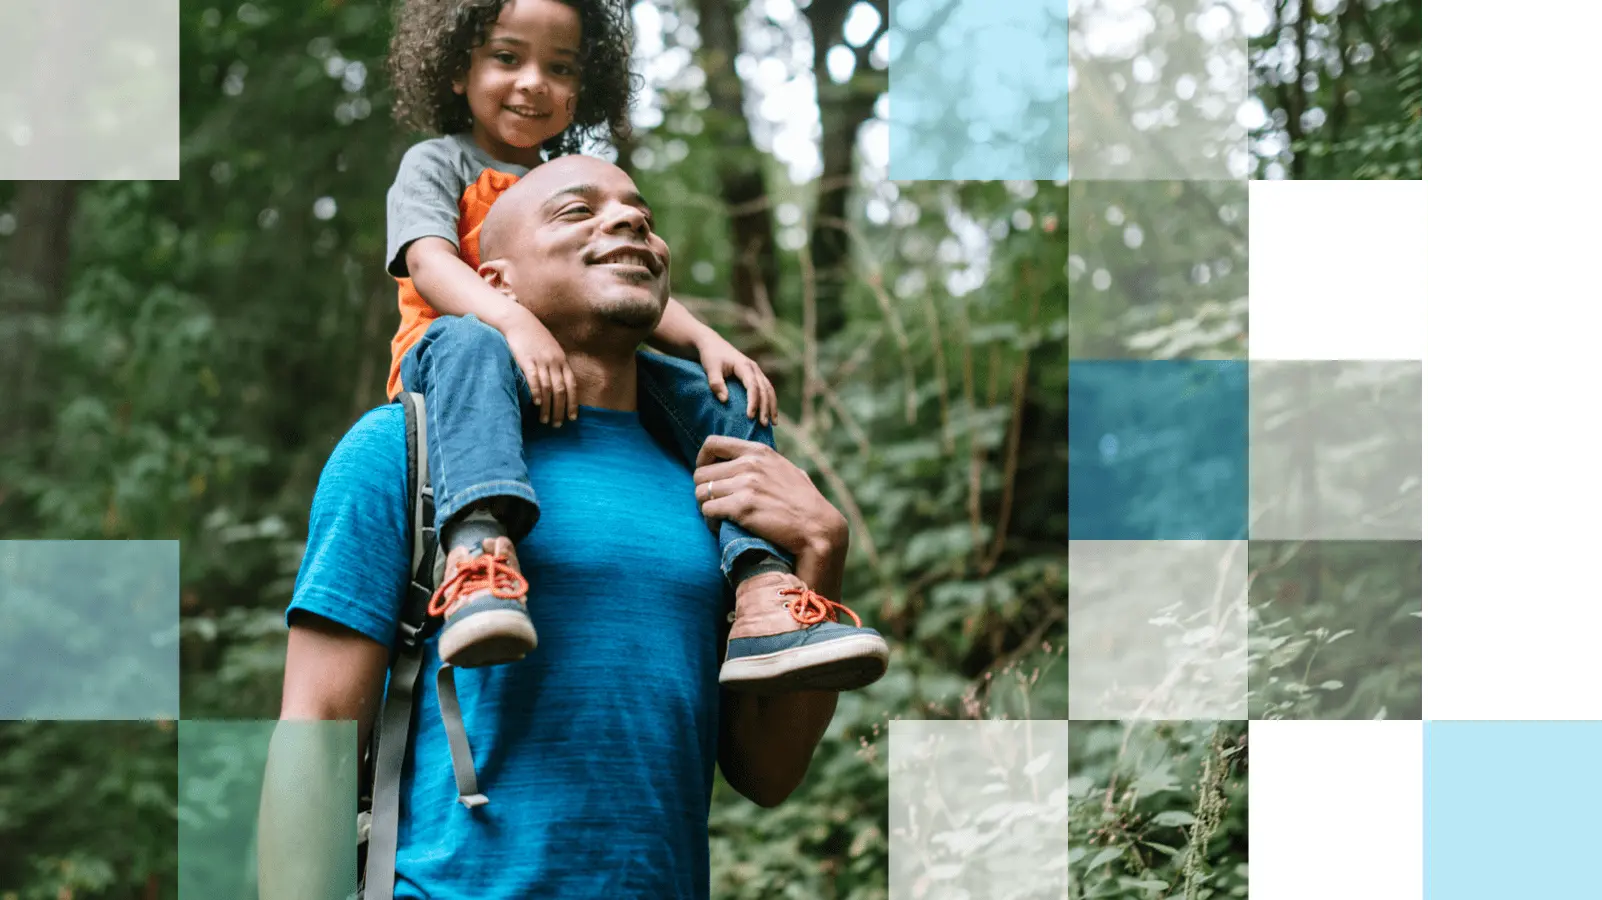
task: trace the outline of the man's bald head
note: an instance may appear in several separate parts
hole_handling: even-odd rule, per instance
[[[487,260],[505,258],[515,245],[520,228],[530,220],[533,212],[556,192],[572,184],[585,184],[593,181],[597,172],[629,179],[620,167],[604,160],[578,155],[559,156],[531,170],[497,198],[484,219],[480,233],[480,259]]]
[[[512,294],[562,340],[561,328],[575,335],[620,328],[625,332],[640,332],[635,343],[655,328],[668,297],[669,255],[667,246],[654,232],[650,209],[627,174],[615,165],[600,159],[575,155],[559,157],[530,171],[494,201],[480,229],[481,272],[493,285]]]

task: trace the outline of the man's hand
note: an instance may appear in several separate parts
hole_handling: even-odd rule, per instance
[[[514,359],[527,380],[534,403],[540,410],[540,422],[560,427],[563,419],[576,419],[578,410],[576,384],[562,348],[551,333],[533,314],[518,306],[519,314],[511,313],[503,329]]]
[[[729,396],[726,384],[726,378],[737,377],[747,391],[747,418],[758,419],[764,425],[770,425],[777,414],[776,392],[771,382],[756,363],[712,329],[706,328],[704,336],[695,344],[699,360],[707,374],[709,385],[720,401],[727,402]]]
[[[696,461],[694,477],[697,498],[710,527],[726,518],[793,554],[820,553],[838,549],[844,544],[848,530],[843,515],[821,495],[805,472],[765,444],[714,435],[704,443]]]

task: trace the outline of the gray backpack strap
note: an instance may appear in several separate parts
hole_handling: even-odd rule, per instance
[[[442,663],[437,673],[436,685],[443,723],[446,732],[455,779],[459,790],[458,800],[469,809],[486,804],[489,800],[478,789],[470,748],[462,718],[454,680],[455,667]]]
[[[421,394],[406,392],[399,397],[405,411],[408,460],[408,511],[412,524],[412,576],[402,607],[396,646],[392,654],[389,681],[368,754],[372,807],[364,813],[367,832],[365,862],[359,895],[366,900],[393,900],[399,817],[400,779],[410,744],[410,733],[425,641],[430,635],[427,608],[434,589],[437,542],[434,527],[434,499],[429,479],[426,408]]]
[[[393,900],[398,833],[400,777],[408,748],[416,685],[421,665],[421,649],[401,653],[391,670],[390,688],[386,695],[379,727],[384,739],[378,743],[374,771],[374,792],[368,843],[363,900]]]
[[[408,455],[408,512],[412,521],[412,576],[403,606],[396,648],[392,654],[389,682],[369,752],[371,807],[358,815],[359,842],[365,842],[365,857],[357,897],[361,900],[393,900],[398,837],[400,781],[410,744],[412,722],[425,642],[435,629],[426,611],[443,568],[444,553],[440,553],[434,524],[435,510],[427,457],[427,417],[423,395],[407,391],[399,396],[405,412]],[[455,686],[453,666],[442,665],[435,681],[461,802],[470,809],[489,802],[479,791]]]

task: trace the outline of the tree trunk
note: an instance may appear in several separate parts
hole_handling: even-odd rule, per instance
[[[1300,180],[1306,178],[1307,156],[1305,149],[1296,149],[1295,145],[1301,142],[1303,137],[1302,116],[1307,107],[1307,91],[1303,82],[1305,74],[1310,70],[1307,61],[1309,19],[1312,14],[1311,0],[1300,0],[1295,27],[1297,49],[1296,82],[1291,91],[1292,104],[1287,108],[1287,130],[1293,146],[1291,164],[1291,179]]]
[[[0,273],[0,314],[14,326],[4,331],[5,356],[10,362],[3,369],[12,380],[4,396],[26,400],[37,378],[39,361],[45,354],[42,344],[51,338],[65,298],[71,223],[78,196],[78,183],[66,181],[31,181],[18,183],[14,204],[15,231],[9,239],[4,271]]]
[[[812,30],[814,42],[814,68],[821,122],[821,152],[823,167],[810,241],[816,280],[817,338],[823,341],[845,326],[844,289],[849,274],[850,246],[847,229],[847,207],[855,174],[854,153],[861,126],[872,117],[877,96],[888,87],[886,74],[872,70],[869,59],[872,48],[888,27],[888,0],[871,0],[881,19],[877,32],[855,52],[856,64],[852,77],[844,84],[835,84],[829,76],[826,61],[829,50],[843,41],[843,25],[855,0],[814,0],[804,11]]]
[[[7,360],[0,368],[0,449],[0,459],[26,466],[31,445],[45,426],[51,390],[43,377],[42,361],[49,358],[66,296],[71,225],[78,198],[79,184],[67,181],[18,182],[13,206],[15,225],[0,273],[0,315],[9,326],[0,332],[0,358]],[[13,503],[0,518],[20,525],[20,514]],[[5,484],[0,481],[0,507],[8,500]]]
[[[723,200],[728,209],[733,254],[732,299],[743,308],[757,310],[770,308],[778,286],[774,231],[768,203],[761,156],[752,143],[749,126],[744,114],[744,86],[733,65],[739,51],[740,37],[735,0],[697,0],[701,46],[698,61],[707,78],[712,110],[706,121],[714,143],[718,148],[718,173]]]

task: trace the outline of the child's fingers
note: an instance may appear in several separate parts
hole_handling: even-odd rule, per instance
[[[763,425],[771,425],[777,414],[777,406],[776,389],[764,375],[761,379],[763,390]]]
[[[764,425],[768,424],[768,398],[772,388],[762,371],[753,363],[748,363],[741,373],[742,381],[747,385],[749,402],[748,417],[759,420]]]
[[[749,364],[739,368],[740,384],[745,384],[745,418],[755,418],[763,412],[763,387],[751,375],[751,368]]]
[[[725,378],[725,373],[720,365],[715,364],[706,369],[709,387],[714,395],[722,402],[727,402],[729,398]]]
[[[550,419],[552,402],[550,381],[543,367],[536,367],[535,371],[537,387],[537,396],[542,399],[536,401],[540,408],[540,423],[549,425]]]
[[[568,417],[571,421],[577,418],[578,410],[578,402],[575,378],[570,367],[564,364],[562,368],[563,375],[567,388],[569,402]]]
[[[567,389],[567,384],[556,367],[550,367],[547,372],[551,383],[552,401],[550,413],[553,425],[559,428],[567,415],[569,395]]]
[[[533,404],[538,408],[543,402],[543,398],[539,388],[537,374],[533,368],[520,362],[518,366],[524,379]]]

